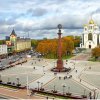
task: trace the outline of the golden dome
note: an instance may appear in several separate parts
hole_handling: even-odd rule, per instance
[[[94,21],[91,19],[89,22],[89,24],[94,24]]]

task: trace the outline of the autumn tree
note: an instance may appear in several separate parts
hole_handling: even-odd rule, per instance
[[[95,58],[95,60],[99,59],[97,58],[100,57],[100,47],[95,47],[97,48],[92,49],[92,56],[96,57]]]
[[[46,39],[48,40],[44,40],[38,43],[38,45],[36,49],[37,51],[44,55],[49,56],[51,55],[52,56],[55,58],[57,58],[57,53],[58,43],[58,39]],[[69,55],[71,54],[73,49],[74,49],[74,44],[71,38],[69,37],[66,37],[62,38],[62,44],[61,42],[62,46],[62,56],[66,56],[66,54],[70,54]]]
[[[66,54],[66,52],[68,56],[69,55],[71,54],[73,49],[74,49],[74,43],[71,37],[64,37],[62,38],[63,44],[63,53]]]

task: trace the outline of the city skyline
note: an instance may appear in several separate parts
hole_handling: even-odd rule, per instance
[[[11,32],[13,29],[14,28],[17,35],[21,37],[27,37],[29,32],[30,38],[39,39],[41,39],[46,37],[49,38],[53,38],[57,37],[57,26],[59,23],[62,24],[63,28],[62,33],[63,31],[63,36],[70,35],[80,35],[82,31],[83,27],[83,25],[88,23],[88,22],[92,15],[93,20],[100,26],[100,13],[99,15],[100,9],[100,0],[95,1],[93,0],[88,0],[84,2],[84,0],[53,0],[55,1],[46,0],[40,1],[42,0],[18,0],[20,1],[12,0],[2,0],[0,4],[0,37],[1,39],[5,39],[5,36],[9,36]]]

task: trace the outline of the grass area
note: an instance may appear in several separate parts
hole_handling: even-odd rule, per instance
[[[69,58],[74,57],[74,55],[70,55],[68,56],[64,56],[61,58],[66,59],[71,59]]]
[[[14,89],[18,89],[18,88],[11,86],[0,84],[0,86],[1,86]]]
[[[44,58],[51,59],[57,59],[57,56],[53,54],[49,54],[45,56],[44,57]],[[63,56],[62,59],[69,59],[75,55],[69,55],[67,56]]]
[[[37,93],[43,95],[44,95],[48,97],[49,95],[51,98],[55,98],[64,99],[70,99],[66,97],[58,96],[54,95],[45,93]]]
[[[99,62],[100,62],[100,60],[95,60],[95,57],[91,57],[88,61]]]

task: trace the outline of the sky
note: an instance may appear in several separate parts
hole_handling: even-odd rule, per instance
[[[58,24],[62,24],[62,30],[63,36],[72,35],[81,35],[82,33],[84,24],[87,24],[92,16],[92,18],[96,24],[100,26],[100,0],[0,0],[0,39],[5,39],[5,36],[9,36],[14,27],[14,29],[17,35],[21,37],[29,37],[33,39],[53,38],[56,38],[58,30],[57,27]]]

